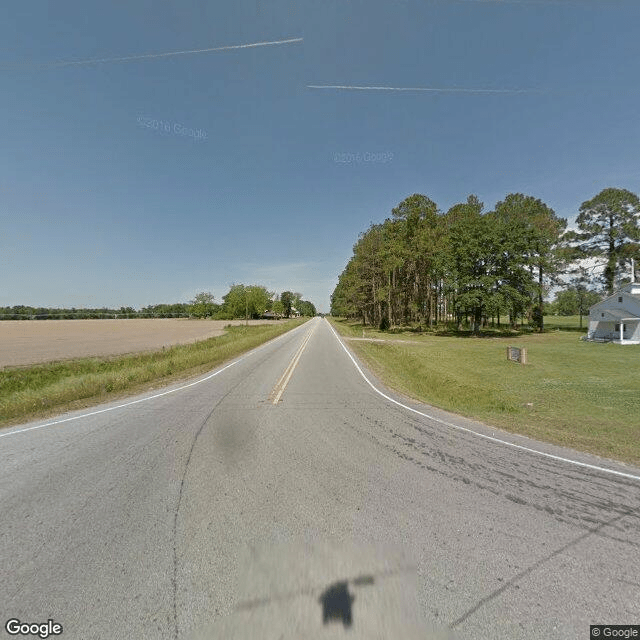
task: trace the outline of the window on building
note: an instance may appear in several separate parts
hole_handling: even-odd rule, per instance
[[[618,297],[618,302],[621,303],[623,302],[623,297],[621,296]]]
[[[620,331],[620,324],[616,324],[615,327],[615,331],[618,332]],[[626,326],[624,323],[622,326],[622,331],[625,332],[626,330]]]

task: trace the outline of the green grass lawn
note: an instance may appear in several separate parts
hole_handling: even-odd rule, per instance
[[[87,406],[171,383],[177,380],[203,373],[305,322],[309,318],[299,318],[278,325],[228,326],[224,335],[185,345],[178,345],[158,351],[107,358],[86,358],[21,367],[0,369],[0,427]]]
[[[387,385],[408,396],[516,433],[625,461],[640,463],[640,346],[580,342],[580,333],[572,330],[549,331],[542,334],[529,333],[514,337],[456,337],[410,332],[388,334],[365,328],[366,337],[390,340],[383,343],[352,340],[348,344]],[[506,360],[507,345],[526,347],[529,364],[523,366]],[[362,325],[332,318],[333,325],[345,336],[362,337]]]
[[[580,317],[577,315],[573,316],[544,316],[544,325],[545,329],[554,329],[558,328],[562,330],[571,330],[580,331]],[[586,332],[588,328],[589,320],[588,314],[582,317],[582,331]]]

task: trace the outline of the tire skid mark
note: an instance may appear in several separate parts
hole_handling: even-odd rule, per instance
[[[396,456],[425,470],[492,494],[498,497],[536,510],[552,517],[559,522],[590,531],[594,525],[600,525],[603,521],[602,515],[614,513],[618,516],[640,516],[640,506],[629,500],[629,495],[624,496],[624,503],[615,503],[583,490],[584,478],[579,478],[581,486],[571,490],[565,490],[548,484],[538,483],[531,479],[520,478],[507,472],[497,473],[502,463],[498,460],[481,463],[471,462],[460,456],[451,455],[438,449],[432,443],[420,442],[415,438],[402,435],[378,419],[370,417],[363,411],[358,416],[373,425],[375,429],[363,429],[347,421],[343,421],[345,425],[365,436],[376,444],[385,448]],[[599,528],[597,535],[640,549],[640,543],[628,538],[602,533]],[[636,531],[634,527],[628,527],[616,517],[610,526],[624,536]],[[542,494],[529,499],[513,490],[532,490]],[[545,473],[545,469],[532,468],[532,472]],[[607,487],[616,486],[621,482],[617,479]],[[631,482],[631,486],[636,489],[636,485]],[[495,477],[502,474],[503,478]]]
[[[490,443],[522,452],[530,455],[539,456],[539,460],[544,459],[548,462],[553,460],[557,467],[558,462],[583,470],[582,480],[591,480],[591,472],[595,471],[599,474],[604,474],[608,477],[622,478],[636,482],[640,480],[640,476],[554,454],[499,438],[456,423],[450,422],[419,410],[413,407],[406,405],[381,391],[365,374],[363,370],[330,323],[329,328],[340,345],[357,370],[361,377],[374,392],[388,403],[404,409],[408,413],[419,415],[426,419],[427,423],[442,425],[456,432],[471,435],[477,440],[482,440]]]
[[[244,382],[246,381],[242,378],[238,383],[230,388],[214,405],[200,425],[196,432],[191,445],[184,468],[179,489],[177,502],[174,514],[173,533],[173,572],[172,581],[173,605],[174,639],[177,640],[179,635],[177,607],[177,584],[178,564],[177,539],[178,517],[183,495],[185,482],[195,445],[203,429],[215,411],[225,398]]]
[[[372,421],[384,429],[393,437],[403,441],[404,446],[421,449],[424,454],[432,458],[439,457],[443,463],[447,461],[458,462],[470,470],[481,471],[490,476],[500,475],[508,479],[511,484],[515,482],[521,487],[544,492],[549,492],[566,499],[609,511],[622,508],[620,504],[603,498],[592,490],[600,488],[613,495],[623,503],[628,503],[631,494],[640,498],[637,484],[630,480],[602,478],[599,482],[590,476],[587,484],[583,475],[575,475],[570,471],[566,473],[558,473],[548,461],[538,460],[536,465],[530,465],[527,472],[519,471],[520,476],[508,471],[514,471],[515,464],[509,463],[508,468],[497,455],[491,462],[475,463],[458,456],[450,456],[426,442],[418,442],[413,438],[400,434],[376,419]],[[545,482],[540,482],[542,474],[552,473],[562,479],[563,482],[572,481],[580,486],[574,489],[562,490]],[[441,434],[430,432],[421,425],[411,424],[423,435],[438,438]],[[495,479],[495,484],[502,484]]]

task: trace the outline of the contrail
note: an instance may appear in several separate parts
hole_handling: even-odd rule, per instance
[[[144,54],[120,57],[115,57],[90,59],[44,63],[30,63],[37,68],[49,68],[62,67],[76,65],[84,65],[97,64],[111,62],[123,62],[135,60],[158,58],[219,51],[260,47],[302,42],[304,38],[293,38],[284,40],[260,42],[236,45],[232,45],[201,49]]]
[[[525,93],[542,93],[542,90],[534,89],[493,89],[481,88],[429,87],[399,87],[377,86],[361,86],[339,85],[307,85],[307,88],[314,89],[343,90],[366,91],[408,91],[421,92],[444,93],[463,93],[486,94],[502,94]]]

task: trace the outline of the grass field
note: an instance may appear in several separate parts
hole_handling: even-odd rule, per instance
[[[95,404],[170,383],[182,378],[198,375],[303,323],[308,319],[302,318],[275,325],[231,326],[224,335],[185,345],[178,345],[158,351],[107,358],[85,358],[40,364],[26,367],[0,369],[0,426],[5,426]]]
[[[581,331],[587,332],[589,321],[589,316],[587,315],[582,317],[582,329],[580,329],[580,317],[576,315],[574,316],[544,316],[544,323],[545,329],[554,329],[558,328],[562,330],[570,330]]]
[[[380,339],[387,342],[348,340],[349,345],[388,386],[408,396],[516,433],[624,461],[640,464],[640,390],[638,385],[640,366],[640,346],[590,343],[580,341],[580,333],[573,330],[573,323],[567,323],[566,330],[551,330],[542,334],[530,333],[515,337],[458,337],[417,334],[413,332],[388,334],[365,328],[365,337]],[[363,338],[362,324],[332,319],[334,325],[344,337]],[[527,347],[529,364],[523,366],[506,360],[507,345]],[[544,318],[552,328],[554,318]]]

